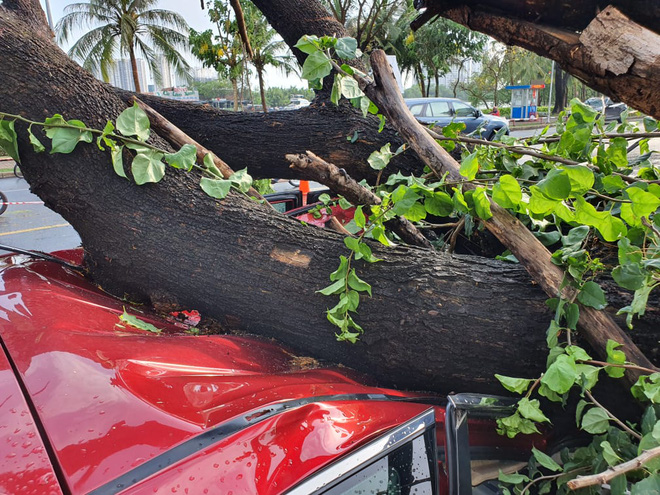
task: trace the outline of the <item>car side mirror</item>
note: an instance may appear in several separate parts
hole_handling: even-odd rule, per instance
[[[481,111],[479,109],[475,109],[474,114],[475,117],[478,118],[482,116],[483,115]]]

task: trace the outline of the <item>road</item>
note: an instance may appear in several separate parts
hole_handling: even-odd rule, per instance
[[[61,216],[44,206],[40,199],[29,192],[29,186],[25,180],[12,177],[0,179],[0,190],[6,195],[9,202],[24,202],[37,204],[23,204],[19,205],[9,204],[6,211],[0,217],[0,244],[26,249],[48,252],[76,247],[80,245],[80,238],[75,231]]]

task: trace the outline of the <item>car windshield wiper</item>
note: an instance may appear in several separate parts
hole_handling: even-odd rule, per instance
[[[41,259],[59,264],[67,267],[77,271],[82,271],[83,267],[79,265],[75,265],[68,262],[60,258],[42,252],[23,249],[10,246],[2,244],[0,244],[0,250],[5,251],[12,253],[24,254],[36,258]]]

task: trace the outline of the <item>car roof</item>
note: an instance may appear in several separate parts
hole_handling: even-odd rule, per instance
[[[443,97],[419,97],[417,98],[406,98],[403,100],[407,103],[424,103],[436,101],[455,102],[467,103],[457,98]]]

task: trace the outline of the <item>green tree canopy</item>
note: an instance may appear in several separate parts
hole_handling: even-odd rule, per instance
[[[141,92],[137,68],[137,58],[142,57],[146,60],[157,83],[162,80],[159,59],[161,54],[178,75],[189,79],[190,67],[178,50],[188,47],[188,38],[180,32],[188,32],[189,28],[185,20],[177,13],[156,8],[158,0],[112,0],[105,2],[98,0],[69,4],[65,9],[65,15],[56,26],[58,43],[67,43],[73,36],[76,28],[91,29],[77,40],[69,50],[69,54],[72,58],[81,62],[84,68],[92,72],[100,71],[102,78],[108,83],[111,67],[117,54],[128,56],[131,61],[135,90]]]

